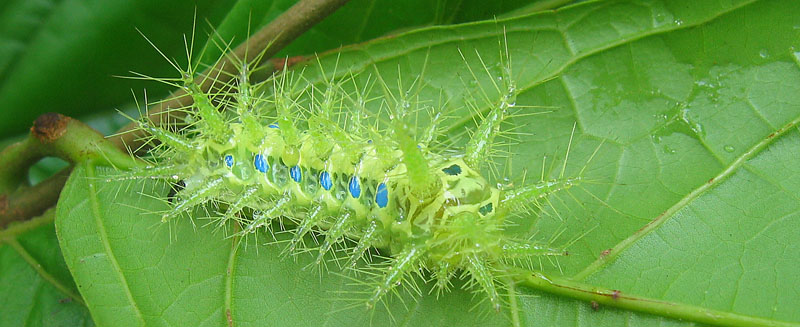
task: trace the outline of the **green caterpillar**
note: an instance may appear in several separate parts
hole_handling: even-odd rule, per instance
[[[152,135],[149,167],[129,173],[136,178],[165,178],[175,185],[171,209],[162,216],[165,223],[201,206],[215,208],[218,226],[234,225],[237,235],[245,236],[269,229],[277,218],[291,221],[293,236],[286,250],[292,254],[308,250],[303,237],[312,232],[325,237],[315,249],[318,264],[337,246],[347,246],[347,267],[354,267],[372,247],[390,253],[389,264],[379,268],[366,302],[370,308],[413,274],[429,270],[439,290],[446,290],[454,277],[469,276],[468,286],[483,291],[496,311],[502,306],[500,274],[507,265],[537,257],[567,255],[564,249],[505,235],[509,215],[532,215],[530,208],[549,195],[581,182],[581,177],[561,178],[515,187],[493,185],[480,173],[490,164],[502,131],[501,124],[513,114],[517,91],[510,75],[510,63],[505,61],[502,76],[489,74],[497,92],[496,98],[483,93],[464,99],[467,106],[477,108],[479,100],[490,106],[461,150],[437,140],[446,113],[444,107],[417,100],[412,91],[421,88],[418,80],[407,90],[392,91],[379,75],[362,83],[353,76],[328,80],[320,85],[310,85],[298,72],[284,71],[263,82],[252,84],[247,63],[240,63],[240,74],[230,83],[217,86],[213,92],[202,92],[193,71],[187,69],[175,83],[192,97],[194,104],[187,111],[186,126],[178,130],[168,130],[146,120],[139,121],[140,127]],[[371,96],[377,87],[381,96]],[[472,78],[477,74],[468,66]]]

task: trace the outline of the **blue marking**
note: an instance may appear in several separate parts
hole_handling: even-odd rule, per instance
[[[359,198],[359,197],[361,193],[361,189],[360,184],[357,177],[353,176],[350,180],[349,185],[349,190],[351,194],[354,198]]]
[[[331,189],[333,185],[330,174],[326,171],[323,171],[320,175],[319,180],[320,184],[325,190],[329,190]]]
[[[380,183],[377,187],[375,201],[377,205],[381,208],[385,208],[388,204],[388,190],[385,183]]]
[[[370,139],[368,140],[367,141],[368,144],[372,144],[374,142]]]
[[[266,158],[262,155],[260,154],[256,154],[254,158],[254,166],[259,172],[263,173],[267,173],[269,170],[269,165]]]
[[[301,170],[299,166],[296,165],[290,168],[290,175],[291,177],[294,181],[299,183],[300,182],[302,178],[302,174]]]
[[[462,171],[461,167],[459,165],[455,164],[452,165],[446,168],[443,168],[442,171],[448,175],[452,176],[456,176],[460,174]]]
[[[224,158],[224,162],[226,166],[231,167],[232,167],[234,163],[234,159],[232,155],[226,155]]]
[[[279,129],[279,126],[276,124],[271,124],[267,126],[270,128],[277,129]]]

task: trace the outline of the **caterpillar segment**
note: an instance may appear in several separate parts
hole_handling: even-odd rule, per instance
[[[409,96],[387,95],[393,105],[381,104],[391,116],[388,121],[365,115],[368,85],[345,92],[341,82],[328,81],[324,86],[301,87],[291,73],[282,73],[259,85],[250,84],[247,69],[245,65],[235,85],[228,85],[216,94],[203,93],[197,85],[186,78],[184,88],[194,101],[194,110],[189,112],[190,127],[174,132],[142,122],[141,126],[163,145],[151,151],[160,167],[131,172],[132,176],[144,176],[151,172],[186,185],[175,192],[172,208],[162,216],[164,221],[173,219],[196,207],[212,204],[224,204],[219,210],[219,227],[231,223],[239,224],[238,237],[269,229],[275,219],[286,218],[295,223],[285,253],[301,253],[308,249],[303,240],[311,232],[324,236],[318,248],[315,261],[321,265],[337,245],[348,250],[345,266],[353,268],[373,247],[389,253],[388,263],[375,274],[370,274],[372,290],[365,303],[372,308],[413,274],[430,270],[439,292],[449,289],[458,272],[469,276],[469,285],[485,293],[493,308],[499,310],[503,302],[497,272],[503,270],[507,263],[536,257],[566,255],[565,251],[527,240],[513,239],[504,234],[508,217],[556,192],[567,189],[580,182],[578,178],[563,178],[512,188],[499,189],[480,174],[492,157],[497,137],[503,133],[501,127],[515,101],[516,91],[511,83],[496,87],[500,95],[480,122],[463,150],[434,151],[432,146],[445,115],[428,107],[406,106]],[[428,124],[416,138],[407,118],[420,113],[429,113]],[[266,85],[272,88],[271,93],[259,93]]]

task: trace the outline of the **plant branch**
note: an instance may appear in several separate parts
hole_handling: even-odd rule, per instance
[[[66,116],[55,113],[47,113],[38,117],[34,123],[28,138],[36,141],[26,143],[42,156],[56,156],[72,163],[83,162],[101,163],[123,169],[132,168],[139,166],[139,162],[129,155],[123,152],[101,134],[84,123]]]
[[[41,214],[54,205],[57,201],[61,191],[72,169],[69,167],[60,171],[55,175],[36,185],[28,187],[23,187],[10,194],[6,194],[0,195],[0,232],[9,224],[15,221],[21,221]]]
[[[27,136],[24,140],[13,144],[4,149],[0,154],[0,194],[6,194],[12,192],[20,186],[26,179],[26,173],[28,168],[42,158],[43,155],[37,141]],[[0,197],[0,213],[3,209],[2,200]]]
[[[248,62],[250,66],[257,67],[261,58],[270,58],[310,28],[334,12],[350,0],[301,0],[234,49],[230,54],[225,55],[216,63],[197,77],[196,81],[200,84],[202,91],[207,92],[215,85],[224,85],[236,76],[238,67],[234,61],[241,61]],[[189,107],[192,103],[192,99],[184,90],[178,89],[168,96],[165,101],[161,101],[148,109],[147,118],[154,123],[165,125],[175,124],[186,112],[174,109]],[[121,129],[112,140],[118,146],[133,149],[140,148],[145,135],[138,127],[138,123],[132,122]]]
[[[23,140],[6,148],[0,154],[0,229],[13,221],[22,220],[39,215],[54,204],[69,174],[70,169],[66,169],[45,181],[34,186],[28,186],[25,180],[29,166],[44,157],[55,156],[73,163],[80,162],[92,162],[105,164],[121,168],[130,168],[140,165],[135,159],[121,151],[101,134],[82,122],[56,113],[47,113],[38,117],[34,123],[29,135]]]
[[[541,273],[518,269],[513,269],[512,278],[516,280],[517,284],[549,293],[608,306],[700,323],[724,326],[791,326],[798,327],[800,324],[755,317],[705,308],[686,304],[669,302],[625,294],[617,290],[606,289],[563,278],[546,276]]]

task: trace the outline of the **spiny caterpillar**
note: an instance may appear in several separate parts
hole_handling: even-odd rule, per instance
[[[501,309],[502,271],[509,265],[543,256],[566,256],[566,250],[504,234],[511,215],[533,215],[541,200],[580,181],[580,177],[546,180],[523,186],[492,184],[481,172],[491,166],[504,132],[500,125],[513,115],[517,92],[510,71],[510,59],[507,50],[501,52],[502,76],[492,74],[481,57],[482,71],[468,66],[469,78],[477,79],[477,74],[488,74],[495,89],[467,96],[463,101],[473,115],[480,117],[462,149],[456,149],[452,142],[439,140],[443,121],[449,118],[446,103],[434,105],[414,98],[423,83],[418,77],[410,88],[391,89],[378,71],[364,83],[352,74],[337,78],[324,78],[322,83],[310,84],[301,73],[284,70],[263,82],[252,84],[249,63],[239,62],[239,74],[229,83],[218,83],[211,92],[202,92],[194,69],[179,69],[182,78],[158,80],[183,89],[193,99],[192,107],[177,109],[186,112],[185,126],[175,129],[163,128],[148,120],[139,120],[140,128],[151,135],[148,167],[129,173],[135,178],[159,178],[171,181],[175,190],[170,199],[171,208],[161,216],[165,223],[198,208],[211,208],[219,227],[234,225],[235,236],[247,236],[272,228],[275,219],[291,222],[293,236],[287,248],[288,254],[316,250],[316,262],[320,265],[335,247],[345,247],[348,254],[346,267],[355,267],[361,260],[377,270],[366,303],[371,308],[413,275],[428,270],[439,290],[446,290],[454,278],[469,278],[468,287],[484,292],[495,310]],[[389,253],[388,264],[379,267],[367,260],[370,248]],[[303,238],[310,233],[325,236],[316,248],[307,248]],[[477,109],[489,106],[488,113]]]

